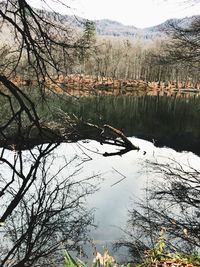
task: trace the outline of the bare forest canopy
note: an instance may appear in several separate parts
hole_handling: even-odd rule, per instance
[[[126,95],[171,95],[189,96],[199,92],[199,26],[200,17],[196,16],[179,20],[171,20],[163,24],[146,30],[152,32],[162,32],[162,34],[150,39],[137,36],[133,39],[108,37],[103,37],[98,34],[98,25],[120,27],[124,26],[116,22],[104,21],[95,22],[70,17],[47,11],[34,9],[24,1],[9,1],[1,2],[1,9],[0,13],[1,19],[2,42],[0,52],[1,57],[0,76],[2,90],[1,93],[2,103],[6,103],[6,115],[1,128],[1,143],[9,147],[13,143],[16,147],[29,148],[40,142],[44,144],[51,135],[43,136],[44,132],[43,127],[48,128],[47,125],[53,125],[54,130],[62,126],[56,122],[44,121],[45,126],[40,125],[41,121],[37,113],[34,101],[31,100],[31,95],[38,95],[37,99],[44,102],[48,94],[63,93],[76,97],[101,94]],[[54,133],[55,141],[73,141],[84,138],[95,139],[93,129],[86,135],[82,133],[77,134],[77,130],[74,130],[80,121],[73,118],[72,128],[65,126],[69,132],[64,131],[66,138],[60,133]],[[32,92],[27,95],[21,88],[25,85],[33,85]],[[96,139],[103,142],[101,133],[104,129],[100,127]],[[33,139],[33,132],[37,135],[30,143],[30,135]],[[121,138],[123,146],[127,146]],[[36,126],[37,130],[32,131]],[[16,132],[12,133],[14,128]]]
[[[45,12],[40,10],[39,12],[48,20],[59,22],[67,28],[67,32],[63,33],[64,38],[70,39],[71,48],[68,43],[68,49],[66,54],[62,55],[62,48],[52,50],[51,55],[54,62],[50,59],[48,65],[48,73],[51,74],[51,79],[59,74],[66,76],[70,74],[80,74],[93,76],[110,77],[113,79],[140,80],[147,82],[180,83],[185,83],[189,82],[194,89],[199,81],[199,60],[198,35],[194,31],[197,41],[192,36],[192,25],[198,24],[199,16],[195,16],[179,20],[170,20],[161,25],[146,29],[150,33],[158,33],[151,38],[147,38],[143,36],[134,35],[134,39],[122,35],[122,37],[114,37],[111,30],[109,30],[110,34],[101,35],[99,28],[105,29],[107,27],[114,29],[117,25],[123,27],[116,22],[102,21],[93,23],[89,21],[56,14],[56,15],[51,12]],[[7,59],[11,57],[10,48],[13,48],[14,34],[13,30],[8,23],[4,23],[1,28],[1,58],[8,61],[11,68],[17,60],[17,53],[13,50],[12,55],[15,59]],[[21,53],[22,60],[18,63],[17,73],[23,80],[32,80],[36,79],[35,72],[28,66],[26,55]],[[51,29],[51,36],[61,39],[62,32]],[[182,26],[187,28],[186,33],[181,32]],[[56,63],[56,68],[52,67],[52,63]],[[73,41],[77,49],[73,49]],[[173,35],[175,30],[177,36]],[[48,76],[43,78],[47,80]],[[183,40],[178,40],[182,37]],[[193,58],[192,54],[196,55]],[[178,35],[178,28],[180,30]]]
[[[93,21],[74,19],[56,13],[33,9],[25,0],[8,1],[1,2],[1,8],[0,12],[2,33],[5,37],[0,50],[1,57],[0,78],[2,88],[1,92],[2,102],[7,102],[7,108],[11,111],[4,121],[1,129],[2,143],[8,139],[8,133],[13,132],[13,128],[18,130],[13,136],[24,136],[19,142],[25,142],[31,128],[36,127],[41,136],[40,120],[35,107],[35,103],[31,101],[31,95],[26,95],[21,85],[34,83],[34,94],[38,94],[40,101],[44,101],[48,93],[64,92],[70,95],[80,96],[89,90],[95,95],[104,91],[116,95],[132,93],[137,86],[148,95],[149,90],[153,94],[161,93],[171,95],[185,89],[194,91],[199,89],[199,28],[200,16],[178,20],[172,20],[156,28],[165,32],[165,37],[158,37],[148,40],[138,37],[134,39],[118,38],[106,38],[98,36],[98,26]],[[78,92],[74,93],[75,88],[70,91],[70,83],[63,77],[78,77]],[[121,24],[114,22],[103,21],[107,25],[113,24],[116,26]],[[16,139],[10,135],[8,145]],[[95,79],[87,83],[87,75]],[[94,135],[90,137],[89,130],[87,138],[94,139]],[[70,134],[71,140],[77,140],[77,134],[74,139]],[[79,28],[80,24],[83,30],[74,30]],[[98,141],[103,136],[97,136]],[[84,82],[80,83],[81,76]],[[73,81],[72,86],[77,86]],[[46,143],[46,137],[42,137]],[[153,27],[149,31],[154,31]],[[102,83],[98,83],[102,78]],[[50,122],[45,122],[47,126]]]
[[[89,22],[85,24],[85,29],[81,35],[76,33],[73,29],[63,24],[59,19],[58,14],[54,14],[54,20],[50,19],[45,12],[32,9],[25,0],[8,0],[0,3],[0,25],[3,32],[6,28],[8,39],[0,46],[0,99],[1,107],[0,130],[0,162],[2,169],[0,176],[0,267],[11,266],[15,267],[36,266],[50,266],[61,265],[63,258],[63,248],[72,251],[80,251],[80,244],[89,240],[87,229],[93,224],[93,216],[92,211],[88,211],[85,201],[86,196],[92,194],[96,189],[94,182],[96,175],[84,178],[78,176],[81,169],[79,165],[83,163],[77,156],[71,158],[67,150],[57,165],[52,164],[56,159],[57,147],[64,142],[74,142],[85,139],[93,139],[103,144],[109,144],[115,147],[113,152],[104,153],[105,156],[121,155],[131,150],[139,150],[126,137],[122,132],[109,125],[99,126],[61,112],[56,120],[42,117],[38,110],[38,104],[48,109],[52,119],[55,114],[48,105],[47,96],[51,91],[45,83],[46,79],[56,84],[55,75],[58,76],[84,60],[93,43],[93,25]],[[31,91],[25,90],[21,84],[12,82],[19,76],[23,79],[35,80],[35,84]]]
[[[58,22],[67,28],[67,34],[74,40],[78,40],[78,36],[82,36],[78,42],[86,43],[86,38],[90,37],[90,44],[91,48],[87,52],[80,49],[76,56],[72,53],[73,60],[73,64],[68,65],[65,70],[65,73],[83,73],[93,75],[101,75],[110,77],[140,79],[155,81],[160,80],[191,79],[193,71],[192,66],[184,72],[181,66],[174,66],[171,72],[171,65],[176,65],[174,60],[165,71],[160,62],[163,57],[167,57],[166,52],[166,44],[170,42],[166,34],[168,32],[172,32],[174,25],[183,28],[189,28],[194,21],[199,19],[199,15],[181,19],[171,19],[159,25],[153,27],[142,29],[138,29],[133,26],[126,26],[115,21],[105,20],[92,21],[90,22],[84,19],[66,15],[62,15],[40,10],[34,10],[39,13],[48,20]],[[1,37],[2,43],[13,44],[12,31],[8,24],[4,23],[1,28]],[[58,37],[59,33],[55,31],[53,35]],[[113,37],[117,36],[121,38]]]
[[[1,146],[16,151],[27,149],[32,149],[35,145],[50,143],[73,142],[84,139],[93,139],[105,143],[125,148],[115,153],[120,155],[134,149],[139,149],[131,144],[124,134],[111,126],[105,125],[103,128],[96,125],[85,123],[74,117],[70,119],[66,114],[66,120],[61,121],[63,123],[46,121],[42,123],[36,109],[36,103],[31,100],[31,94],[29,95],[21,88],[22,84],[16,81],[17,77],[24,78],[28,77],[30,82],[34,78],[35,92],[34,93],[45,103],[48,91],[52,92],[50,85],[45,82],[48,79],[53,84],[58,84],[55,76],[66,71],[67,66],[74,64],[75,58],[82,62],[90,49],[94,41],[94,27],[92,23],[88,21],[85,22],[85,28],[82,34],[74,32],[74,29],[67,25],[63,25],[63,21],[59,14],[50,13],[40,10],[36,10],[29,6],[26,1],[9,1],[1,3],[1,12],[0,10],[2,31],[8,29],[8,39],[2,44],[1,51],[2,65],[0,78],[1,86],[1,90],[0,94],[5,114],[1,121],[0,134],[0,140]],[[108,153],[103,156],[108,156]]]
[[[0,2],[0,27],[1,31],[0,58],[0,107],[1,111],[0,126],[0,162],[2,169],[0,176],[0,267],[53,266],[62,264],[63,254],[63,248],[80,252],[80,243],[89,239],[87,231],[89,225],[93,224],[93,217],[85,205],[85,197],[96,190],[91,181],[94,176],[79,179],[77,174],[80,170],[80,162],[76,163],[77,157],[68,160],[69,151],[65,151],[63,158],[64,165],[60,166],[61,160],[56,166],[52,163],[57,159],[56,148],[63,142],[74,142],[85,139],[93,139],[103,144],[114,145],[115,151],[108,153],[104,152],[104,156],[121,155],[131,150],[139,150],[127,138],[123,132],[111,126],[107,123],[100,127],[93,122],[89,123],[57,109],[58,116],[55,120],[55,112],[48,104],[48,95],[59,96],[51,87],[52,83],[64,90],[58,80],[71,74],[92,75],[96,77],[110,77],[114,79],[126,79],[141,80],[146,83],[154,81],[159,83],[176,82],[189,82],[195,85],[199,82],[200,46],[200,17],[198,16],[186,27],[175,21],[169,23],[168,33],[166,37],[151,39],[104,38],[96,33],[95,24],[89,20],[84,21],[82,30],[75,30],[74,26],[64,22],[64,17],[57,14],[34,9],[24,0],[6,0]],[[39,106],[48,110],[48,116],[42,117],[38,110]],[[26,83],[34,82],[34,86],[27,89],[17,79]],[[54,0],[57,2],[65,4],[63,0]],[[72,173],[68,172],[65,168],[73,169]]]

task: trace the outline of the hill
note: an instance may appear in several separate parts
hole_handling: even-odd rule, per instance
[[[143,29],[130,25],[125,25],[119,22],[107,19],[98,20],[94,20],[94,21],[96,28],[97,34],[101,36],[111,36],[118,37],[135,38],[140,37],[146,39],[152,39],[156,37],[161,37],[165,35],[165,31],[167,31],[170,26],[168,26],[172,23],[176,23],[181,26],[183,27],[187,27],[194,21],[197,16],[190,16],[192,17],[187,17],[180,19],[170,19],[161,24],[153,26],[154,27],[148,27]],[[80,22],[83,22],[86,20],[82,18],[78,18],[78,20],[74,19],[74,20],[69,16],[63,16],[69,19],[72,24],[82,28],[83,24]]]
[[[174,24],[173,23],[177,24],[182,27],[186,28],[190,26],[193,21],[198,17],[199,17],[199,15],[195,15],[197,16],[185,17],[181,19],[173,18],[175,19],[170,19],[161,24],[150,27],[145,28],[144,30],[146,30],[148,32],[161,32],[165,31],[169,28],[170,24]]]
[[[169,28],[170,23],[175,22],[184,27],[190,25],[191,23],[197,16],[190,17],[186,17],[182,19],[172,19],[168,20],[161,24],[152,27],[148,27],[143,29],[130,25],[125,25],[119,22],[107,19],[95,20],[94,21],[96,28],[97,35],[101,36],[110,37],[132,38],[153,39],[157,37],[162,37],[165,35],[165,31]],[[68,25],[76,30],[80,31],[83,29],[86,19],[79,17],[74,16],[57,14],[56,16],[56,20],[61,21],[62,25]],[[5,24],[0,29],[0,37],[1,43],[8,42],[12,41],[12,35]],[[50,19],[55,20],[55,14],[53,12],[37,10]]]
[[[197,16],[192,16],[190,17],[186,17],[182,19],[170,19],[161,24],[153,26],[154,27],[148,27],[143,29],[137,28],[133,26],[128,25],[124,25],[118,22],[104,19],[105,20],[98,20],[94,21],[96,26],[97,31],[98,35],[111,36],[132,37],[130,38],[138,37],[142,37],[146,39],[151,39],[155,37],[159,37],[163,36],[171,23],[177,23],[181,26],[184,27],[188,27]]]

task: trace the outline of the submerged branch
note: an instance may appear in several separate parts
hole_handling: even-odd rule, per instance
[[[115,146],[121,149],[110,153],[106,152],[102,155],[107,156],[122,155],[132,150],[139,150],[139,148],[132,144],[124,134],[119,130],[105,124],[103,128],[96,125],[90,123],[84,122],[80,120],[74,116],[73,118],[66,116],[64,121],[62,123],[53,122],[40,125],[39,130],[36,125],[32,125],[22,130],[20,138],[18,132],[7,135],[5,139],[4,135],[0,137],[0,146],[8,149],[17,151],[20,150],[31,149],[36,146],[41,144],[50,143],[69,143],[87,139],[94,140],[102,144],[107,144]]]

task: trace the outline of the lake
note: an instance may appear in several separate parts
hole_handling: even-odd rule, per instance
[[[127,96],[114,97],[112,96],[100,96],[88,98],[68,99],[67,105],[60,100],[59,101],[61,109],[74,114],[83,119],[99,125],[109,124],[123,131],[130,139],[134,144],[139,146],[141,150],[139,152],[133,151],[122,156],[105,158],[86,149],[86,153],[90,155],[93,160],[87,162],[84,169],[102,173],[103,181],[98,192],[89,198],[88,206],[96,208],[94,222],[98,224],[98,228],[92,231],[91,237],[99,244],[98,248],[101,250],[102,246],[117,241],[124,233],[119,229],[126,229],[126,225],[128,216],[128,210],[132,207],[137,207],[135,203],[145,198],[146,193],[145,188],[151,185],[152,180],[161,183],[162,178],[154,173],[148,168],[147,159],[153,162],[158,161],[169,161],[168,158],[172,158],[187,165],[190,162],[192,166],[199,168],[200,142],[200,104],[199,97],[195,95],[189,98],[171,97],[161,96],[157,96],[143,96],[139,97]],[[102,146],[92,141],[92,142],[83,145],[95,152],[103,150]],[[104,150],[110,151],[114,148],[110,147]],[[144,156],[144,151],[147,152]]]
[[[104,246],[108,246],[115,258],[122,259],[118,252],[114,252],[111,247],[123,234],[123,229],[127,229],[128,209],[139,207],[135,204],[146,198],[147,188],[151,188],[152,182],[156,188],[163,180],[161,175],[149,168],[149,162],[167,163],[172,159],[184,165],[189,165],[198,169],[200,165],[200,119],[199,112],[200,102],[198,97],[186,98],[141,96],[143,97],[120,97],[102,96],[90,98],[55,97],[48,101],[52,112],[52,119],[55,115],[54,110],[59,108],[64,111],[82,118],[84,120],[100,125],[109,124],[123,131],[135,145],[139,147],[140,151],[131,151],[121,156],[103,157],[102,153],[115,151],[119,148],[114,146],[102,145],[92,140],[85,140],[69,144],[61,144],[42,157],[38,159],[41,151],[45,150],[45,146],[36,148],[30,151],[24,151],[21,155],[14,152],[2,150],[1,159],[1,189],[8,178],[12,180],[15,175],[20,176],[21,174],[28,175],[36,161],[43,164],[36,172],[38,177],[42,178],[40,183],[40,179],[30,187],[29,193],[24,205],[31,203],[37,195],[47,186],[49,196],[55,185],[62,181],[69,191],[66,197],[72,210],[68,214],[69,224],[71,219],[75,220],[76,224],[83,219],[78,213],[85,209],[92,210],[91,218],[83,220],[83,227],[74,228],[74,232],[71,236],[72,227],[69,231],[71,240],[78,230],[87,232],[96,245],[98,250],[102,251]],[[26,180],[24,176],[16,180],[9,192],[11,200],[18,187]],[[5,163],[2,159],[6,160],[16,167],[17,173],[13,174],[11,166],[5,167]],[[50,111],[45,110],[45,106],[38,106],[38,110],[44,115]],[[90,256],[92,252],[92,245],[87,244],[86,249]],[[2,213],[6,207],[7,197],[1,197],[5,202],[1,209]],[[80,239],[76,246],[85,248]],[[19,219],[21,215],[16,212],[15,216]],[[79,209],[71,203],[77,202]],[[82,195],[79,202],[79,190]],[[12,219],[12,223],[17,221],[17,219]],[[60,190],[65,190],[64,185]],[[11,241],[6,240],[7,244]],[[88,176],[92,178],[87,180]],[[27,224],[28,219],[23,226]],[[91,226],[95,224],[96,228]]]
[[[200,155],[200,97],[195,95],[189,98],[180,97],[154,96],[147,96],[136,97],[130,96],[101,96],[76,98],[59,96],[53,98],[49,103],[52,110],[59,108],[64,111],[73,114],[82,119],[99,125],[109,124],[116,128],[120,129],[129,137],[133,136],[153,142],[157,146],[161,147],[166,146],[176,149],[178,151],[184,150],[193,152]],[[45,114],[45,110],[41,111]]]
[[[123,236],[123,230],[127,228],[128,210],[133,207],[137,208],[137,203],[146,198],[146,189],[151,187],[152,183],[159,185],[162,181],[162,177],[155,171],[154,173],[149,167],[147,161],[164,163],[165,162],[169,163],[171,159],[183,164],[191,166],[198,169],[200,165],[200,158],[191,152],[177,152],[174,150],[166,147],[162,148],[155,147],[154,143],[133,137],[129,139],[136,145],[140,147],[140,151],[132,151],[122,156],[104,157],[101,154],[105,152],[110,152],[118,148],[105,145],[101,145],[95,141],[79,142],[76,144],[63,144],[57,149],[58,157],[68,151],[68,157],[77,155],[83,167],[82,172],[78,175],[85,177],[95,175],[99,175],[98,185],[99,191],[86,198],[88,208],[94,210],[94,214],[93,223],[98,227],[95,229],[91,229],[90,237],[94,242],[98,250],[102,252],[104,247],[108,247],[113,256],[118,260],[122,260],[126,255],[125,250],[122,255],[112,249],[112,245]],[[86,249],[87,253],[92,257],[92,244],[87,244]],[[146,153],[144,156],[144,150]]]
[[[122,229],[126,229],[126,227],[128,216],[128,209],[129,209],[142,199],[144,200],[146,196],[146,188],[151,186],[151,182],[161,183],[162,179],[159,174],[150,170],[147,161],[158,162],[168,162],[172,159],[183,165],[185,164],[197,168],[200,166],[200,158],[196,155],[190,152],[183,152],[181,153],[169,148],[156,148],[153,143],[133,137],[129,139],[142,150],[138,151],[133,151],[126,154],[121,157],[117,156],[105,158],[95,152],[102,153],[106,151],[112,151],[113,148],[106,146],[102,146],[92,140],[87,144],[80,142],[80,145],[83,150],[92,160],[84,163],[84,169],[83,174],[87,173],[89,175],[96,173],[100,174],[103,180],[100,184],[100,190],[87,199],[88,207],[95,208],[94,221],[98,226],[96,230],[92,230],[91,237],[102,251],[103,246],[107,245],[108,247],[123,235]],[[84,157],[86,157],[84,153],[76,147],[75,151]],[[63,149],[66,150],[65,145],[62,145]],[[147,151],[144,156],[143,151]]]

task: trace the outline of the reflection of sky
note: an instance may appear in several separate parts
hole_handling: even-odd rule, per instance
[[[128,209],[142,198],[145,198],[145,186],[153,181],[159,183],[158,175],[148,171],[146,160],[164,162],[168,162],[170,157],[181,163],[199,168],[200,164],[200,158],[189,152],[178,153],[171,149],[165,148],[158,148],[154,147],[153,143],[135,138],[129,138],[135,145],[140,147],[140,151],[132,151],[122,156],[103,157],[102,153],[107,152],[116,151],[117,147],[102,145],[94,141],[87,142],[80,142],[77,144],[62,144],[52,153],[52,157],[49,156],[48,163],[51,168],[51,172],[54,173],[63,167],[64,163],[69,162],[75,157],[77,158],[60,172],[56,178],[59,180],[72,174],[76,168],[81,168],[74,178],[74,180],[81,179],[97,174],[101,174],[101,179],[95,180],[94,184],[98,181],[100,189],[94,194],[87,197],[88,208],[95,208],[94,223],[99,227],[91,232],[91,236],[101,247],[105,244],[116,240],[121,237],[122,233],[120,229],[126,227],[127,215]],[[23,167],[30,167],[30,160],[28,156],[29,152],[23,152],[27,165]],[[13,161],[14,153],[7,150],[6,154],[8,160]],[[8,169],[1,168],[1,174],[7,177]],[[51,162],[53,156],[55,161]]]
[[[126,226],[128,208],[140,199],[145,197],[145,186],[153,180],[159,183],[158,174],[157,176],[153,173],[149,173],[145,161],[148,160],[157,160],[161,162],[168,162],[170,158],[176,159],[179,162],[184,162],[193,166],[198,166],[200,162],[200,159],[192,153],[179,153],[167,148],[157,148],[150,142],[134,138],[130,138],[135,145],[140,147],[141,151],[132,151],[122,156],[104,157],[99,154],[106,152],[115,151],[116,147],[112,147],[107,145],[101,145],[93,140],[88,143],[80,142],[77,144],[62,144],[59,149],[61,154],[66,153],[63,151],[68,151],[68,154],[74,155],[74,153],[83,159],[92,158],[92,160],[86,161],[82,165],[83,167],[81,175],[86,177],[93,174],[102,173],[101,178],[104,178],[101,182],[100,190],[87,198],[88,206],[90,208],[95,208],[94,222],[98,225],[97,229],[92,231],[91,235],[94,240],[101,244],[115,240],[120,237],[122,233],[120,229]],[[144,151],[148,152],[144,155]]]

